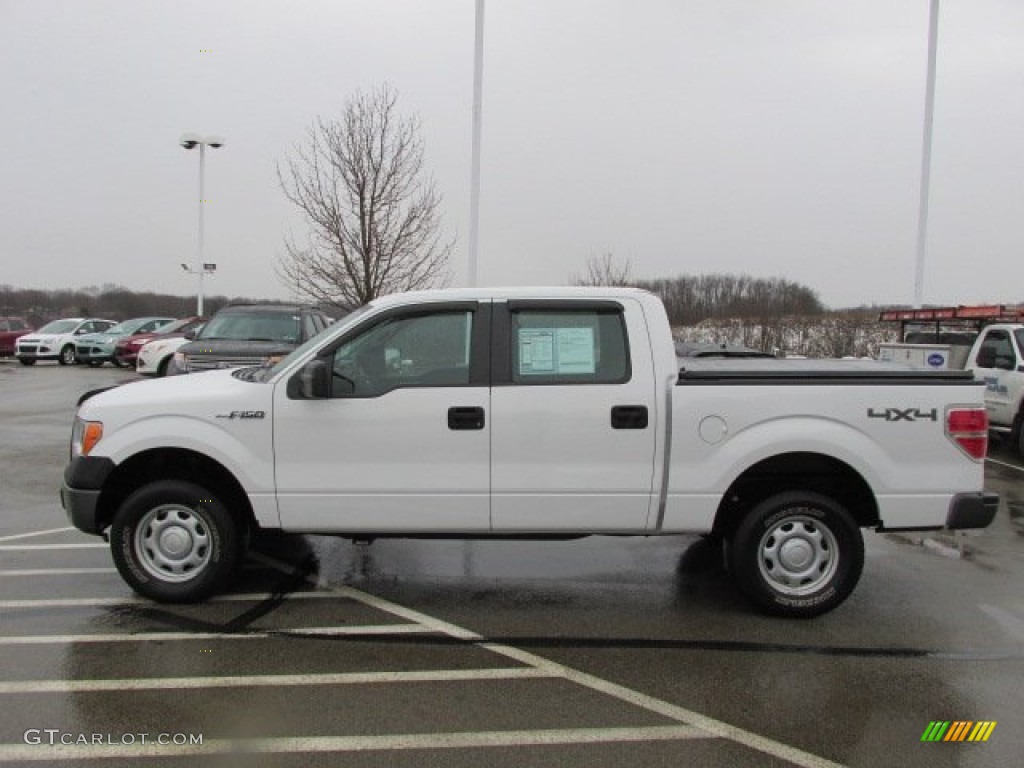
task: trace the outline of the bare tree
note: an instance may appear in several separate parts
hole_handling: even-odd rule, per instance
[[[420,123],[417,117],[403,117],[396,108],[397,93],[387,84],[370,93],[358,92],[347,102],[339,121],[319,118],[309,127],[306,146],[296,146],[276,172],[284,194],[302,212],[310,227],[307,243],[299,245],[290,235],[285,240],[286,253],[278,260],[278,272],[298,297],[351,309],[362,305],[383,294],[442,285],[448,281],[447,263],[454,243],[442,239],[439,210],[441,198],[424,169]]]
[[[619,263],[611,252],[606,252],[600,256],[594,256],[588,259],[586,274],[582,276],[573,274],[570,279],[573,284],[579,286],[630,286],[635,284],[631,274],[631,265],[629,260]]]

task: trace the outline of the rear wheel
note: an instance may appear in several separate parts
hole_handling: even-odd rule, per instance
[[[161,480],[144,486],[129,496],[117,511],[111,529],[110,541],[114,561],[123,578],[137,593],[161,602],[179,603],[196,602],[223,588],[234,571],[242,552],[243,530],[213,493],[194,483],[176,480]]]
[[[75,347],[71,344],[66,344],[61,350],[58,359],[59,365],[71,365],[75,363]]]
[[[829,497],[813,492],[794,491],[776,494],[758,504],[742,521],[732,538],[730,549],[730,566],[739,588],[751,601],[769,614],[798,618],[809,618],[828,612],[843,602],[856,586],[863,568],[864,552],[863,540],[859,527],[845,508]]]
[[[18,358],[20,363],[25,366],[29,366],[34,365],[36,361],[34,358],[29,358],[22,357]]]

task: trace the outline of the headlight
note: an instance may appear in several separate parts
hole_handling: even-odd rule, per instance
[[[86,421],[76,416],[74,422],[71,443],[71,457],[87,456],[103,436],[103,427],[102,422]]]

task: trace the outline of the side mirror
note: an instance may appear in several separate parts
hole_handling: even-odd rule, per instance
[[[289,386],[289,394],[296,399],[304,399],[311,400],[328,398],[330,394],[330,371],[327,364],[324,360],[314,359],[305,364],[291,380]]]
[[[190,329],[184,333],[184,338],[190,341],[196,340],[197,334],[197,329]]]

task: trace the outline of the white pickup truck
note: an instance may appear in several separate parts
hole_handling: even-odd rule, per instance
[[[83,396],[77,412],[61,497],[72,523],[85,532],[109,536],[114,562],[134,591],[159,601],[194,602],[224,587],[242,556],[248,532],[260,528],[360,538],[395,537],[555,539],[599,534],[641,536],[700,533],[726,541],[729,567],[743,593],[766,612],[797,617],[816,616],[842,603],[859,580],[864,558],[862,530],[977,528],[991,523],[999,498],[982,490],[988,427],[981,384],[963,371],[923,371],[858,361],[688,360],[680,371],[664,307],[656,297],[640,290],[551,288],[438,291],[393,295],[375,301],[338,322],[275,365],[133,383]]]
[[[937,368],[964,368],[985,384],[985,403],[988,411],[990,431],[1010,441],[1020,454],[1024,457],[1024,322],[1005,322],[1008,316],[1019,316],[1024,310],[1018,307],[1010,310],[1000,305],[988,305],[977,307],[958,307],[887,311],[882,313],[881,320],[901,321],[901,343],[882,344],[879,357],[884,360],[904,361],[920,367]],[[969,331],[939,333],[941,323],[962,323],[973,320],[977,327]],[[907,324],[924,319],[935,324],[935,332],[907,332]]]

